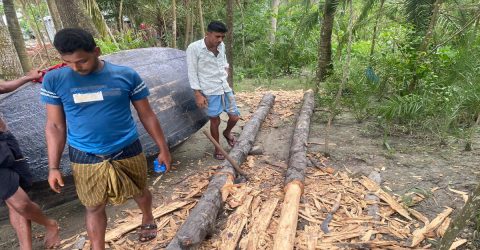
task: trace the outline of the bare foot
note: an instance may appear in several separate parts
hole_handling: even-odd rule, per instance
[[[61,241],[59,235],[59,231],[60,229],[56,220],[51,220],[51,225],[50,225],[46,227],[45,240],[44,244],[46,249],[56,248],[60,246]]]

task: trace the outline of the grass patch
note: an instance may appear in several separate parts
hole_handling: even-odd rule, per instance
[[[302,77],[297,77],[293,78],[289,77],[284,77],[286,78],[268,79],[257,78],[249,79],[243,79],[238,81],[234,84],[234,88],[236,92],[251,92],[255,91],[260,88],[264,89],[273,90],[291,90],[306,89],[313,88],[314,84],[312,78]]]

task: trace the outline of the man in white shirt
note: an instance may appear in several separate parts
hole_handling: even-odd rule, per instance
[[[190,44],[187,49],[187,53],[188,75],[190,84],[195,93],[196,103],[199,108],[207,109],[207,113],[210,118],[210,133],[215,140],[219,143],[219,136],[220,114],[225,111],[229,116],[226,129],[222,132],[229,145],[233,147],[237,139],[232,135],[231,131],[239,119],[239,113],[232,90],[229,86],[227,81],[229,65],[226,58],[224,40],[226,31],[228,31],[224,23],[217,21],[213,21],[208,25],[206,35],[204,38]],[[218,148],[215,148],[214,157],[219,160],[224,160],[224,157]]]

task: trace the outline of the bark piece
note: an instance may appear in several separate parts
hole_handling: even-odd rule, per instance
[[[223,161],[220,173],[226,173],[215,175],[204,194],[176,234],[166,249],[184,249],[197,247],[212,230],[215,224],[216,217],[225,203],[222,199],[221,190],[227,180],[227,175],[235,175],[235,171],[228,161]],[[256,111],[244,127],[242,132],[236,144],[230,152],[229,156],[239,163],[243,162],[251,149],[262,123],[266,117],[274,103],[275,96],[268,92],[261,100]]]
[[[113,241],[118,238],[140,226],[142,221],[141,216],[137,216],[132,222],[124,224],[124,225],[117,227],[112,230],[108,231],[105,236],[105,242]],[[164,206],[158,207],[152,211],[154,218],[159,218],[159,217],[169,213],[187,205],[193,202],[192,200],[186,200],[184,201],[175,201],[168,204]]]
[[[375,182],[368,178],[363,176],[361,181],[360,179],[360,183],[364,186],[371,192],[377,193],[375,194],[379,196],[380,200],[381,199],[388,203],[391,207],[401,215],[406,218],[410,220],[412,220],[412,219],[409,215],[408,211],[391,196],[380,188],[380,186],[375,183]]]
[[[220,249],[231,250],[235,250],[243,229],[247,223],[250,215],[250,206],[253,199],[253,195],[248,195],[245,199],[243,203],[228,219],[227,225],[225,229],[221,232],[221,238]]]
[[[448,207],[434,219],[427,225],[426,225],[422,228],[418,229],[413,232],[413,237],[411,247],[415,247],[416,246],[422,241],[425,239],[425,234],[429,233],[434,230],[441,225],[441,224],[450,214],[453,210],[453,209]]]
[[[246,236],[248,240],[246,250],[253,250],[257,249],[258,244],[261,234],[265,232],[269,225],[274,212],[279,200],[277,198],[273,198],[263,203],[259,214],[253,222],[253,226],[251,230],[247,236]]]

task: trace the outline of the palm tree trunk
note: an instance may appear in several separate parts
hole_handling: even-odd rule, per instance
[[[177,34],[177,26],[176,4],[176,0],[172,0],[172,48],[177,48],[176,40]]]
[[[26,52],[26,48],[23,36],[18,20],[13,0],[3,0],[4,12],[7,21],[8,27],[9,32],[21,63],[24,72],[28,72],[31,68],[31,63],[28,56]]]
[[[116,46],[118,49],[118,45],[115,38],[111,32],[96,1],[97,0],[84,0],[84,4],[86,8],[87,12],[92,19],[93,23],[98,31],[100,32],[101,37],[106,37],[108,36]]]
[[[119,33],[123,33],[123,0],[121,0],[119,4],[118,15],[117,24]]]
[[[434,6],[427,31],[423,40],[418,49],[419,55],[417,58],[417,63],[419,63],[422,59],[423,61],[423,52],[426,52],[428,48],[430,41],[433,36],[433,32],[434,32],[439,13],[440,7],[443,1],[444,0],[436,0],[434,4]],[[418,83],[418,79],[419,77],[416,72],[416,69],[413,69],[414,73],[413,78],[410,82],[408,89],[409,93],[412,93],[416,88]]]
[[[197,5],[198,9],[199,17],[201,30],[201,34],[203,37],[206,33],[205,30],[205,26],[203,14],[202,1],[200,0],[197,1],[198,7]]]
[[[56,5],[55,0],[46,0],[50,14],[52,18],[55,28],[56,31],[58,31],[62,29],[63,27],[59,13]]]
[[[275,43],[275,39],[277,27],[277,21],[278,11],[280,3],[280,0],[271,0],[271,10],[272,14],[271,19],[271,27],[269,37],[270,44],[274,44]]]
[[[185,22],[185,27],[184,44],[184,48],[187,48],[188,44],[189,46],[190,36],[190,30],[192,21],[191,19],[191,15],[190,0],[185,0],[185,4],[186,14],[185,18],[186,18]]]
[[[99,37],[99,32],[95,27],[91,18],[87,13],[83,1],[73,0],[56,0],[57,7],[63,24],[64,28],[81,28],[86,30],[91,33],[95,37]]]
[[[21,64],[15,48],[10,36],[8,29],[5,25],[2,18],[0,18],[0,79],[7,80],[12,80],[17,78],[23,75],[22,65]]]
[[[372,40],[371,44],[370,53],[369,58],[370,56],[370,64],[372,63],[375,46],[377,34],[378,26],[379,21],[383,13],[383,8],[385,0],[381,0],[380,5],[374,27],[373,32]]]
[[[228,74],[228,78],[227,80],[229,84],[229,85],[233,90],[233,75],[234,71],[233,60],[234,60],[233,55],[233,34],[234,12],[234,0],[227,0],[226,12],[227,14],[227,24],[228,31],[226,35],[226,52],[227,60],[229,64]]]
[[[338,3],[338,0],[326,0],[324,4],[323,16],[323,20],[318,48],[318,55],[317,76],[316,74],[317,79],[316,92],[318,93],[321,82],[324,82],[328,75],[332,72],[333,68],[332,59],[331,60],[332,55],[331,40],[335,14]]]

